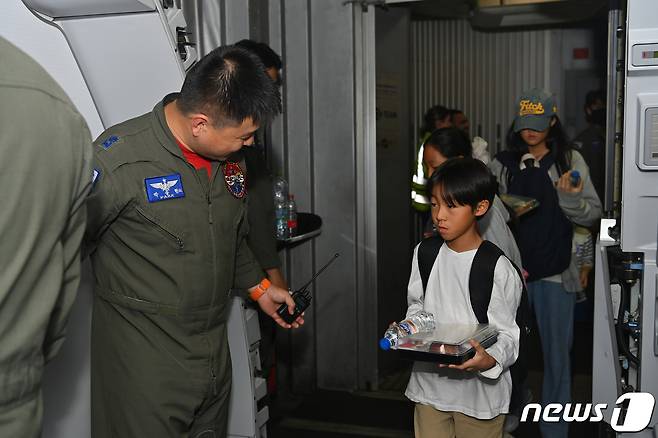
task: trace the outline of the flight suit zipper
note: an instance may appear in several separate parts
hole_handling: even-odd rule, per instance
[[[213,191],[214,182],[221,166],[221,162],[215,169],[210,179],[206,195],[208,207],[208,219],[211,245],[212,259],[212,267],[213,281],[212,294],[210,306],[213,310],[216,299],[217,279],[217,253],[214,228],[212,195]],[[208,316],[206,327],[210,327],[210,321],[213,315],[210,313]]]
[[[209,224],[213,224],[212,207],[212,199],[210,193],[207,194],[208,212],[208,220]]]
[[[181,238],[176,235],[164,227],[164,226],[137,207],[135,209],[138,213],[141,216],[150,223],[156,227],[156,228],[174,241],[175,241],[180,251],[184,248],[184,243]]]
[[[214,366],[215,365],[211,364],[210,368],[212,383],[214,397],[218,395],[217,383],[217,380],[216,375],[214,371]]]
[[[208,207],[208,217],[212,254],[212,260],[213,284],[210,308],[206,323],[206,328],[209,328],[216,297],[217,281],[217,260],[215,236],[214,230],[212,208],[212,193],[215,177],[221,166],[221,163],[215,170],[210,179],[208,187],[208,191],[206,195]],[[215,397],[218,395],[217,382],[217,378],[214,369],[214,360],[210,359],[210,369],[213,393]],[[210,349],[209,353],[211,358],[213,357],[215,348],[212,347],[212,343],[209,344]]]

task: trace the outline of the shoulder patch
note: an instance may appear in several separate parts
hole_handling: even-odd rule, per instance
[[[150,203],[176,198],[180,198],[185,197],[181,176],[180,174],[172,174],[170,175],[153,177],[144,179],[147,198]]]
[[[119,137],[115,135],[112,135],[102,142],[101,145],[103,148],[107,150],[108,149],[115,143],[119,140]]]
[[[226,186],[229,192],[235,197],[239,199],[243,198],[246,194],[246,177],[238,163],[227,161],[223,167],[223,172]]]

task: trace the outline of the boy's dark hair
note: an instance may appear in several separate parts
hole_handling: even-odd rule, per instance
[[[280,70],[282,67],[282,61],[280,56],[266,44],[248,39],[244,39],[235,43],[235,46],[244,48],[250,51],[259,57],[266,69],[273,68]]]
[[[262,63],[257,56],[242,48],[231,46],[223,46],[215,49],[201,59],[187,74],[177,102],[179,108],[185,114],[201,112],[210,116],[215,127],[239,124],[249,117],[257,124],[267,123],[281,112],[281,101],[278,89],[266,73]]]
[[[450,117],[450,110],[442,105],[437,105],[432,107],[426,112],[424,116],[423,121],[422,133],[430,133],[434,131],[436,122],[443,120]]]
[[[446,158],[448,159],[460,157],[472,157],[472,144],[464,132],[457,128],[451,127],[449,128],[443,128],[435,130],[425,142],[426,147],[433,148]]]
[[[560,174],[568,171],[571,167],[571,155],[572,145],[568,142],[567,137],[562,126],[559,117],[556,115],[554,116],[555,124],[550,127],[546,142],[548,148],[555,156],[555,162]],[[528,146],[522,138],[520,132],[514,132],[513,123],[507,133],[507,149],[515,155],[518,162],[524,154],[528,152]]]
[[[497,189],[497,181],[483,162],[469,157],[462,158],[450,159],[437,168],[430,178],[427,184],[427,191],[430,195],[435,187],[440,186],[442,199],[449,205],[467,205],[475,209],[482,200],[488,200],[490,209]]]

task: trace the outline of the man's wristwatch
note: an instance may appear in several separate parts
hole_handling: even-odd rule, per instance
[[[255,302],[262,296],[271,285],[271,283],[267,278],[263,278],[259,284],[254,288],[250,291],[249,295],[251,299]]]

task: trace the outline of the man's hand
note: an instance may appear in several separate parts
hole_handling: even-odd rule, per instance
[[[460,365],[454,365],[439,364],[439,367],[446,367],[471,372],[485,371],[491,368],[496,364],[496,360],[490,355],[486,351],[480,344],[480,343],[472,339],[470,342],[477,352],[474,357]]]
[[[583,191],[584,184],[582,176],[579,180],[577,185],[573,186],[571,182],[571,175],[574,170],[569,170],[571,171],[566,172],[561,176],[557,182],[557,190],[567,193],[578,193]]]
[[[288,310],[291,315],[294,312],[295,304],[293,299],[288,291],[272,284],[258,300],[257,303],[264,312],[273,318],[276,323],[285,328],[298,328],[304,324],[303,314],[296,319],[292,324],[287,324],[275,311],[284,303],[288,305]]]
[[[289,288],[279,268],[272,268],[266,270],[267,277],[268,277],[272,284],[286,290]]]

